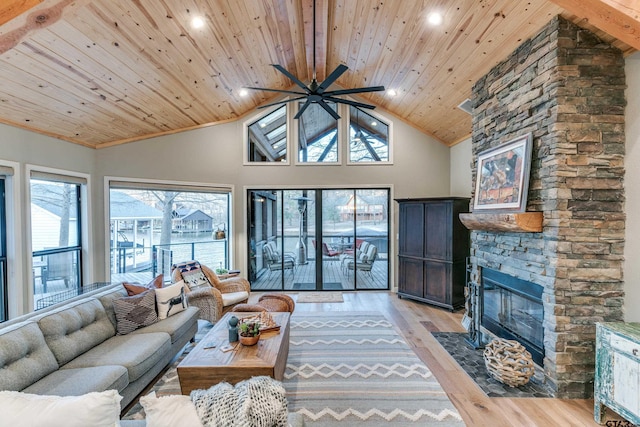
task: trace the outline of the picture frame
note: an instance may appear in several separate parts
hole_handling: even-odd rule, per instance
[[[497,147],[478,153],[473,211],[498,212],[524,212],[526,209],[530,170],[532,147],[532,134],[528,133],[513,139]]]

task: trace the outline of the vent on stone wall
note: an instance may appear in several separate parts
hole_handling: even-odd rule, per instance
[[[468,99],[468,98],[458,105],[458,108],[467,113],[471,115],[472,113],[472,107],[470,99]]]

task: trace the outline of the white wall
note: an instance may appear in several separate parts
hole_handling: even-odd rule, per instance
[[[86,173],[93,173],[95,164],[95,150],[89,148],[18,128],[6,125],[0,123],[0,158],[19,162],[23,165],[30,164]]]
[[[470,137],[450,148],[450,195],[462,197],[471,197],[472,187],[472,169],[471,165],[472,159],[472,139]]]
[[[635,220],[635,212],[640,212],[640,160],[640,53],[636,53],[626,58],[626,70],[627,89],[626,93],[627,105],[625,114],[626,118],[625,191],[626,202],[625,206],[626,218],[626,232],[624,273],[625,285],[625,321],[640,321],[640,276],[640,223]]]

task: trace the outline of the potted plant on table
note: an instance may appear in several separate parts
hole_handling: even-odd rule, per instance
[[[239,326],[239,339],[241,344],[248,346],[255,345],[258,341],[260,337],[260,323],[256,321],[242,321]]]

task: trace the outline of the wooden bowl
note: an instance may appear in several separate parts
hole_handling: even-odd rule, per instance
[[[249,346],[256,345],[259,340],[260,336],[259,334],[255,336],[245,336],[239,335],[239,340],[242,345]]]

